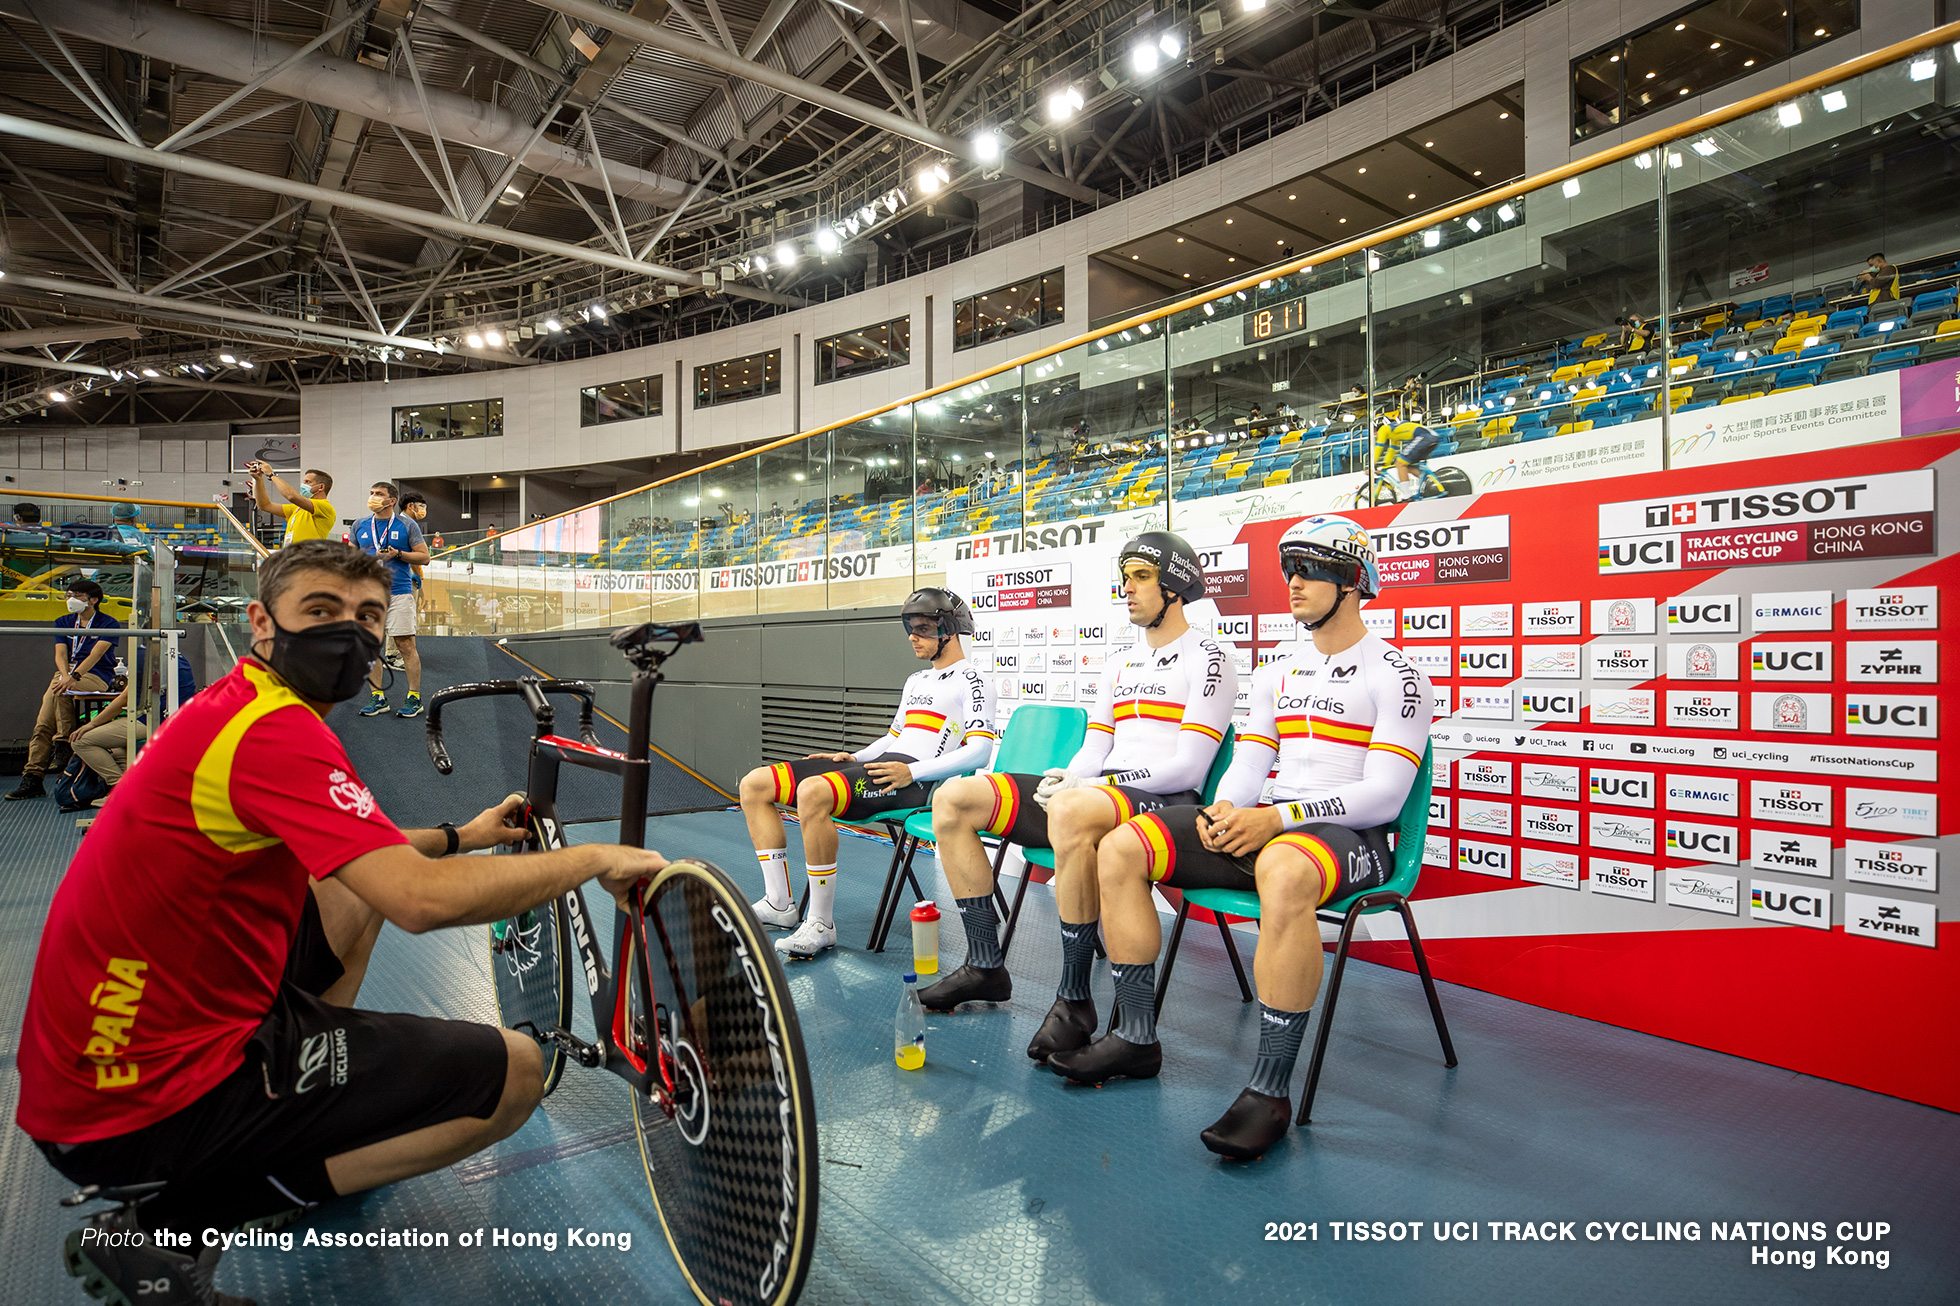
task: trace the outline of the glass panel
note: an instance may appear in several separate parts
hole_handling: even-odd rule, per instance
[[[504,433],[504,399],[494,398],[487,401],[487,434],[491,437],[501,437]]]
[[[599,387],[585,387],[580,390],[580,427],[587,427],[600,424],[598,397]]]
[[[891,367],[893,363],[888,343],[888,324],[880,324],[820,341],[819,383],[838,380]]]
[[[449,404],[449,438],[455,439],[484,437],[487,433],[487,405],[485,401]]]
[[[645,417],[647,413],[645,394],[646,384],[644,378],[605,384],[595,388],[594,410],[594,424],[633,420]]]
[[[1785,429],[1772,453],[1852,442],[1876,433],[1858,417],[1889,400],[1884,385],[1867,380],[1889,371],[1949,360],[1960,353],[1960,328],[1941,336],[1941,322],[1955,317],[1956,258],[1950,177],[1902,162],[1901,143],[1917,134],[1954,131],[1960,111],[1939,102],[1943,79],[1960,75],[1960,54],[1945,46],[1827,90],[1802,96],[1677,146],[1679,166],[1668,169],[1671,272],[1677,303],[1720,329],[1703,341],[1683,343],[1683,355],[1694,352],[1692,411],[1672,427],[1677,461],[1700,459],[1702,449],[1718,443],[1730,458],[1751,447],[1752,431]],[[1762,204],[1764,196],[1804,197],[1803,203]],[[1707,399],[1740,407],[1703,411]],[[1801,436],[1784,425],[1802,415]]]
[[[1037,328],[1040,309],[1041,278],[1034,278],[989,292],[978,298],[975,314],[977,342],[984,343]]]
[[[1064,352],[1025,368],[1030,469],[1026,488],[1029,526],[1103,518],[1116,511],[1161,503],[1163,494],[1162,464],[1167,417],[1165,395],[1165,337],[1160,325],[1124,332]],[[1079,541],[1058,536],[1057,543]]]
[[[747,457],[727,465],[705,470],[700,475],[700,494],[693,507],[701,529],[701,567],[703,571],[702,616],[743,615],[757,611],[755,560],[756,460]]]
[[[913,587],[912,524],[912,444],[910,407],[832,431],[830,550],[838,575],[830,584],[830,607],[867,606],[900,602]]]
[[[910,365],[910,315],[888,322],[886,329],[886,342],[889,355],[888,366],[897,367]]]
[[[1018,497],[1011,491],[1012,475],[1006,468],[1019,457],[1022,420],[1018,368],[917,405],[919,546],[917,567],[919,584],[941,584],[964,536],[1003,533],[1019,526]]]
[[[1041,300],[1040,325],[1044,326],[1063,321],[1064,315],[1064,275],[1059,271],[1046,274],[1041,278]]]
[[[1802,51],[1856,29],[1859,24],[1858,0],[1797,0],[1790,6],[1796,51]]]
[[[704,365],[695,367],[695,395],[694,404],[696,408],[712,406],[714,391],[713,383],[715,370],[712,366]]]
[[[699,562],[700,532],[697,525],[701,492],[698,477],[685,477],[648,491],[649,530],[646,562],[649,569],[649,614],[655,620],[682,620],[702,616]]]
[[[956,306],[955,329],[955,350],[961,350],[971,348],[978,344],[977,327],[977,297],[959,300]]]
[[[1622,42],[1573,63],[1573,139],[1580,139],[1619,126],[1621,117],[1622,75],[1625,65],[1626,45]]]
[[[1174,395],[1171,441],[1172,525],[1210,521],[1226,505],[1259,504],[1325,507],[1279,493],[1278,486],[1350,474],[1361,466],[1368,409],[1366,395],[1365,281],[1361,254],[1354,255],[1220,298],[1170,318],[1169,359]]]
[[[759,571],[759,609],[766,612],[803,611],[828,607],[825,564],[827,541],[825,503],[828,479],[828,439],[821,437],[807,439],[758,455],[758,514],[755,561]]]
[[[709,404],[719,404],[778,393],[780,389],[780,349],[727,361],[711,365],[711,395],[705,402]],[[704,403],[697,394],[697,407]],[[697,376],[697,392],[701,386]]]
[[[648,416],[660,416],[663,412],[663,376],[656,375],[644,379],[647,390],[647,403],[646,412]]]

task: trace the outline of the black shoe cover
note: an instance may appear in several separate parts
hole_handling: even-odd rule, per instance
[[[1292,1107],[1289,1098],[1268,1096],[1247,1087],[1223,1116],[1211,1126],[1201,1132],[1201,1140],[1207,1149],[1228,1159],[1255,1160],[1284,1137],[1290,1123]]]
[[[1005,967],[982,968],[964,964],[918,994],[921,1002],[927,1010],[940,1013],[952,1012],[960,1003],[978,1001],[999,1003],[1010,1000],[1012,992],[1011,978]]]
[[[1162,1067],[1161,1043],[1135,1044],[1114,1033],[1108,1033],[1080,1050],[1054,1053],[1048,1060],[1049,1069],[1077,1084],[1099,1085],[1113,1078],[1147,1079],[1157,1077]]]
[[[1045,1062],[1056,1053],[1072,1051],[1086,1047],[1095,1034],[1098,1018],[1093,999],[1075,1000],[1057,998],[1027,1049],[1027,1056],[1039,1062]]]

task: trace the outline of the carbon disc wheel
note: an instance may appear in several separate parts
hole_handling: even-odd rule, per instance
[[[490,923],[487,932],[492,978],[500,1025],[539,1038],[543,1061],[543,1092],[548,1095],[559,1083],[565,1064],[565,1053],[557,1045],[540,1037],[553,1029],[570,1029],[573,999],[567,933],[559,900],[555,899],[519,916]],[[502,852],[538,851],[540,845],[534,829],[531,837],[520,845],[503,845]]]
[[[814,1104],[800,1030],[780,962],[732,881],[713,865],[681,860],[660,871],[647,891],[644,937],[629,929],[629,958],[622,958],[631,1052],[652,1061],[656,1045],[664,1046],[675,1092],[665,1105],[634,1091],[635,1123],[651,1193],[671,1248],[696,1297],[707,1306],[785,1306],[796,1299],[808,1273],[817,1227],[817,1136]],[[651,982],[641,979],[642,955]]]

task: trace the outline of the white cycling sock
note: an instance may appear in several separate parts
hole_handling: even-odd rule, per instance
[[[765,899],[770,906],[782,910],[794,904],[794,899],[789,889],[787,867],[787,848],[758,850],[756,854],[762,870],[765,883]]]
[[[836,864],[812,865],[807,867],[810,896],[807,917],[812,919],[834,924],[834,897]]]

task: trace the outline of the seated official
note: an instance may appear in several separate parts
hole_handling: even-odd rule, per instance
[[[1150,887],[1254,889],[1260,897],[1261,929],[1253,966],[1261,1003],[1259,1052],[1251,1082],[1223,1117],[1200,1135],[1208,1149],[1234,1159],[1255,1159],[1284,1134],[1291,1116],[1290,1079],[1323,966],[1316,910],[1328,900],[1386,884],[1395,872],[1387,837],[1410,791],[1426,747],[1432,711],[1430,683],[1397,649],[1366,629],[1359,609],[1380,588],[1373,550],[1366,532],[1344,517],[1319,515],[1298,522],[1282,537],[1279,553],[1293,617],[1312,632],[1312,643],[1257,670],[1249,723],[1237,740],[1232,764],[1211,807],[1180,806],[1137,817],[1102,840],[1098,854],[1103,923],[1119,1014],[1115,1030],[1079,1051],[1051,1056],[1050,1068],[1078,1083],[1156,1076],[1162,1066],[1154,1006],[1159,927]],[[1277,765],[1270,805],[1257,805],[1266,776]]]
[[[129,765],[128,750],[133,742],[139,746],[152,735],[149,713],[130,712],[131,687],[127,685],[90,721],[71,730],[69,740],[73,752],[100,782],[99,790],[113,791]],[[179,710],[198,692],[190,661],[181,653],[176,657]],[[159,726],[167,713],[167,694],[159,689],[155,710]],[[63,808],[64,812],[97,805],[102,799],[81,799]],[[140,684],[143,673],[143,654],[138,649],[136,681]]]
[[[775,944],[787,956],[807,959],[835,946],[834,899],[838,842],[836,821],[864,821],[878,814],[925,806],[928,783],[987,765],[995,742],[993,682],[968,660],[961,638],[975,633],[972,614],[966,603],[949,590],[927,587],[908,596],[900,616],[914,656],[931,664],[907,678],[888,732],[855,753],[813,754],[803,759],[754,768],[738,787],[743,812],[763,873],[766,896],[751,907],[762,924],[795,931]],[[798,909],[788,885],[787,836],[778,805],[797,808],[810,892],[807,917],[798,925]]]
[[[541,1099],[543,1058],[531,1036],[482,1024],[358,1010],[353,1005],[384,919],[411,933],[511,918],[595,878],[616,900],[665,862],[656,852],[606,845],[458,861],[444,856],[521,840],[515,798],[461,826],[402,832],[381,811],[323,716],[358,691],[379,648],[390,596],[387,571],[359,549],[322,539],[284,546],[260,566],[248,657],[178,712],[141,755],[84,838],[47,912],[19,1043],[17,1122],[59,1172],[78,1185],[167,1184],[157,1197],[87,1217],[97,1233],[228,1230],[241,1223],[443,1168],[515,1132]],[[71,1274],[98,1276],[126,1300],[172,1306],[230,1301],[210,1288],[216,1257],[70,1236]]]
[[[1197,555],[1182,538],[1167,532],[1148,532],[1127,543],[1117,557],[1130,619],[1144,637],[1124,652],[1110,651],[1084,743],[1065,768],[1052,768],[1043,775],[998,773],[949,781],[933,796],[933,828],[941,865],[957,899],[967,943],[966,963],[919,994],[927,1010],[951,1011],[964,1001],[1006,1002],[1013,992],[998,942],[992,866],[979,836],[982,831],[1023,847],[1053,848],[1064,968],[1054,1005],[1026,1051],[1035,1061],[1088,1043],[1099,1021],[1088,985],[1096,944],[1097,903],[1096,843],[1128,818],[1170,804],[1195,802],[1230,720],[1237,692],[1236,667],[1217,640],[1190,627],[1184,610],[1204,595],[1204,574]]]
[[[98,692],[105,690],[108,677],[114,673],[117,637],[71,632],[54,640],[54,675],[44,688],[19,785],[5,796],[8,802],[44,797],[44,775],[53,768],[57,742],[65,742],[77,724],[79,714],[71,691]],[[100,609],[105,593],[97,582],[78,575],[67,584],[66,598],[68,613],[54,620],[57,631],[84,632],[123,628],[120,623]]]

